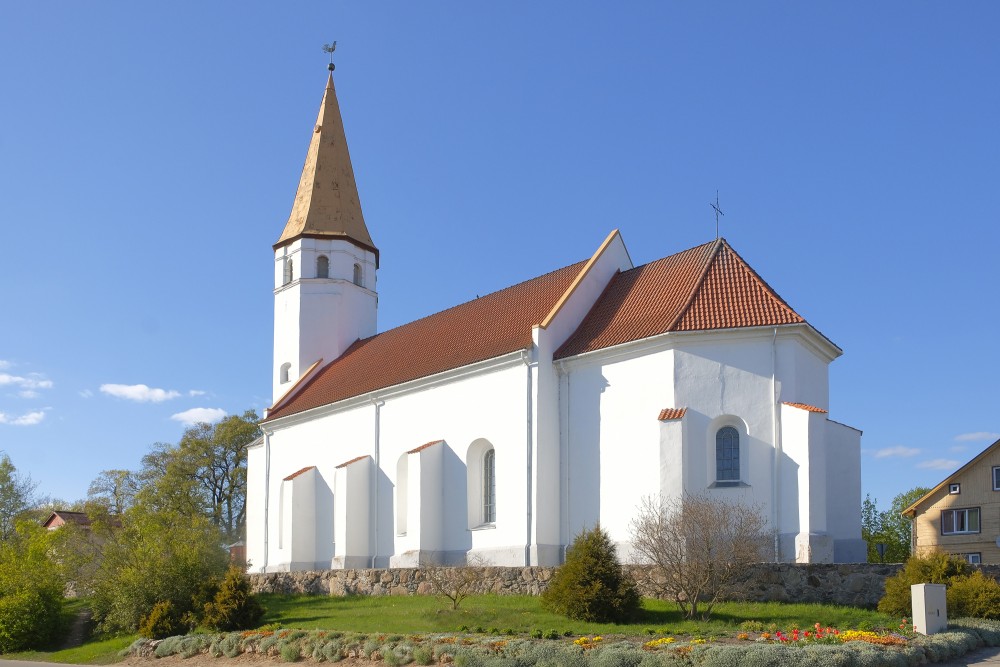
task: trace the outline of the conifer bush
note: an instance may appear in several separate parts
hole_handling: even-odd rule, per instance
[[[576,537],[568,549],[565,563],[557,569],[548,587],[542,595],[542,603],[545,608],[573,619],[591,622],[621,622],[634,617],[640,609],[640,598],[635,583],[622,567],[609,536],[598,525]]]
[[[212,601],[205,604],[202,621],[208,627],[222,631],[246,630],[256,627],[265,613],[257,598],[251,591],[250,581],[242,569],[236,566],[230,566]]]
[[[140,619],[138,631],[140,636],[152,639],[162,639],[186,633],[187,628],[182,620],[182,615],[169,600],[155,603],[149,614]]]

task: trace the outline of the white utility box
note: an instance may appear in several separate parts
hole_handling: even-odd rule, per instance
[[[913,584],[911,588],[912,610],[912,621],[915,632],[926,635],[930,635],[946,630],[947,624],[946,601],[946,586],[942,584]]]

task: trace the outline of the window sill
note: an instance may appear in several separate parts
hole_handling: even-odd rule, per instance
[[[708,488],[712,489],[717,488],[750,488],[750,485],[748,483],[741,481],[730,481],[716,481],[710,484]]]
[[[468,530],[472,531],[492,530],[496,529],[495,523],[486,523],[473,527]]]

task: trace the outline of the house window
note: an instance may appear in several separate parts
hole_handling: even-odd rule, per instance
[[[317,268],[316,272],[317,278],[325,279],[329,278],[329,258],[324,255],[320,255],[317,259]]]
[[[996,466],[992,468],[993,482],[993,490],[1000,491],[1000,466]]]
[[[290,362],[285,362],[287,363],[282,364],[280,368],[279,380],[281,384],[289,382],[290,376]]]
[[[284,265],[283,280],[283,284],[287,284],[292,282],[294,273],[293,270],[293,259],[287,259]]]
[[[961,488],[959,483],[953,483],[949,485],[949,494],[953,495],[960,494]]]
[[[958,555],[963,558],[970,564],[975,565],[979,565],[982,563],[981,558],[981,553],[965,553]]]
[[[358,286],[362,286],[362,270],[360,264],[354,264],[353,271],[353,283]]]
[[[740,466],[739,433],[735,428],[728,426],[720,429],[716,435],[716,486],[734,486],[738,484],[740,479]]]
[[[495,450],[491,449],[484,454],[483,461],[483,502],[482,515],[484,524],[491,524],[496,522],[496,492],[495,469]]]
[[[980,532],[980,508],[965,508],[963,509],[955,509],[943,510],[941,513],[941,531],[943,535],[976,533]]]

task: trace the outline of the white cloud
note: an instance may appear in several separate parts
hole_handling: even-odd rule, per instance
[[[0,412],[0,424],[6,424],[18,426],[29,426],[38,424],[44,419],[45,415],[44,411],[35,411],[16,417],[11,416],[4,413]]]
[[[38,398],[40,395],[39,391],[28,389],[24,390],[18,392],[18,396],[22,398],[32,399],[33,398]]]
[[[955,437],[954,440],[960,442],[978,442],[995,440],[1000,439],[1000,433],[992,432],[974,432],[970,433],[961,434]]]
[[[958,453],[963,452],[968,450],[968,447],[963,445],[955,445],[950,447],[949,446],[949,451],[954,453]]]
[[[188,395],[192,397],[198,396],[202,396],[206,394],[206,392],[202,390],[188,390]]]
[[[958,468],[962,462],[958,460],[944,459],[933,459],[916,464],[918,468],[939,470],[953,470]]]
[[[5,360],[0,359],[0,369],[5,369],[10,367],[10,362]]]
[[[191,426],[201,422],[210,423],[215,422],[227,415],[226,411],[218,408],[194,408],[172,415],[171,419],[182,423],[186,425]]]
[[[152,388],[144,384],[129,385],[115,384],[103,384],[99,387],[101,392],[109,395],[128,400],[138,402],[149,402],[158,403],[179,397],[180,393],[174,390],[166,390],[158,388]]]
[[[875,458],[902,457],[911,457],[919,454],[921,450],[916,448],[911,448],[903,446],[895,446],[876,450],[874,454]]]
[[[90,398],[93,396],[93,392],[89,389],[86,389],[79,392],[79,395],[83,398],[88,399],[86,398]]]
[[[5,373],[0,373],[0,386],[14,386],[26,390],[48,389],[53,386],[53,382],[44,378],[41,374],[33,373],[26,376],[18,376]]]

